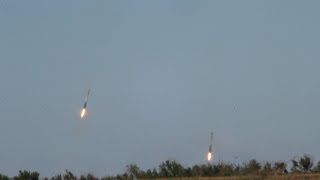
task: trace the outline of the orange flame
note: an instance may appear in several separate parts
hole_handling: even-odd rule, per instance
[[[86,109],[84,107],[81,112],[81,118],[83,118],[86,113]]]
[[[212,158],[212,153],[210,152],[208,152],[207,159],[209,162]]]

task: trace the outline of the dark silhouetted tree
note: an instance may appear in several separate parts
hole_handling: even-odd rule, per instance
[[[173,161],[168,160],[159,165],[159,175],[162,177],[182,177],[184,173],[184,167],[179,163],[173,160]]]
[[[243,171],[244,174],[249,174],[258,175],[260,171],[261,166],[259,162],[256,161],[258,160],[252,159],[254,160],[250,160],[247,164],[244,164]]]
[[[25,170],[23,171],[20,170],[19,173],[19,175],[14,177],[13,179],[16,180],[39,180],[39,173],[37,172],[30,172]]]
[[[51,180],[63,180],[62,175],[60,174],[58,175],[57,175],[51,178]]]
[[[77,180],[77,177],[70,171],[66,170],[64,176],[63,174],[63,179],[66,180]]]
[[[185,177],[192,177],[192,169],[189,167],[185,169]]]
[[[272,167],[271,163],[267,162],[265,162],[262,167],[260,171],[261,175],[264,177],[269,176],[267,175],[272,175]]]
[[[157,178],[159,177],[159,173],[157,172],[156,168],[153,168],[152,173],[152,177]]]
[[[195,177],[201,177],[202,175],[202,171],[199,165],[194,165],[191,170],[192,176]]]
[[[306,173],[307,172],[311,172],[313,165],[313,159],[310,155],[306,155],[306,153],[304,156],[299,158],[299,160],[292,159],[292,172],[300,173],[302,172]]]
[[[127,169],[126,172],[128,175],[129,179],[136,179],[141,178],[141,174],[142,176],[141,172],[142,172],[139,167],[135,164],[129,164],[131,165],[127,165]]]
[[[320,173],[320,161],[318,161],[317,165],[313,168],[312,172],[316,173]]]
[[[113,176],[105,176],[107,177],[102,177],[101,180],[115,180],[117,179]]]
[[[218,167],[218,175],[221,176],[230,176],[235,175],[234,166],[235,165],[227,163],[220,161],[222,162],[219,162],[216,166],[217,169]]]
[[[8,176],[1,174],[0,175],[0,180],[9,180],[10,178]]]
[[[279,162],[275,162],[273,168],[273,173],[274,175],[279,174],[287,174],[287,168],[286,170],[287,166],[287,165],[286,163],[282,161],[277,161]]]
[[[85,177],[85,175],[81,175],[80,178],[80,180],[98,180],[100,179],[94,176],[94,175],[89,173],[89,175],[88,173]]]

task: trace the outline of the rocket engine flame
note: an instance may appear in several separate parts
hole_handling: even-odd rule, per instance
[[[83,118],[86,113],[86,109],[84,107],[81,112],[81,118]]]
[[[207,159],[209,162],[212,158],[212,153],[210,152],[208,152]]]

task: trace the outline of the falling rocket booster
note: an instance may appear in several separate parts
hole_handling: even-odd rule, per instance
[[[208,159],[209,163],[212,158],[212,151],[213,137],[213,132],[211,132],[211,142],[209,146],[209,150],[207,156],[207,161]]]
[[[213,132],[211,132],[211,142],[209,146],[209,152],[212,153],[212,149],[213,137]]]
[[[90,88],[88,91],[88,94],[87,94],[83,108],[81,112],[81,118],[83,118],[86,113],[86,108],[89,95],[90,91]]]
[[[86,109],[88,99],[90,91],[90,90],[89,88],[88,93],[86,97],[86,99],[84,104],[83,109]]]

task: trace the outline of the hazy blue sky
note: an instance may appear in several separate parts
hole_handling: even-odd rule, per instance
[[[174,159],[188,166],[204,162],[210,139],[210,131],[214,132],[215,161],[220,160],[242,162],[252,158],[262,160],[289,160],[291,156],[309,153],[319,160],[320,94],[320,22],[320,1],[311,0],[237,1],[164,0],[155,1],[16,1],[2,0],[0,7],[0,173],[16,175],[19,169],[38,170],[42,175],[51,176],[69,169],[77,174],[90,172],[100,176],[123,172],[127,164],[134,162],[144,169],[155,167],[165,160]],[[88,104],[88,115],[84,121],[78,117],[88,88],[92,88]]]

